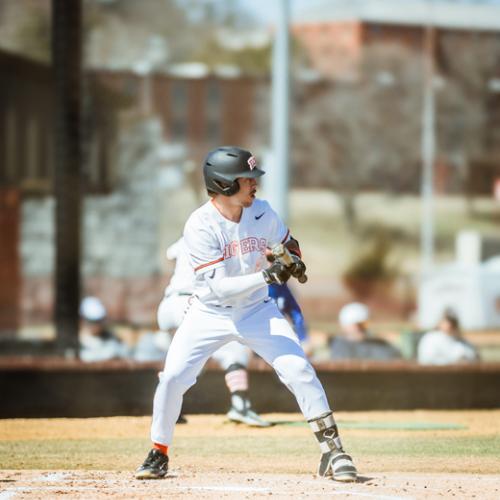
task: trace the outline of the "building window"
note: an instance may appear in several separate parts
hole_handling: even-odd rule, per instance
[[[216,143],[220,142],[221,130],[220,122],[222,98],[220,83],[214,80],[210,80],[207,82],[206,95],[206,103],[205,107],[206,115],[206,129],[205,133],[208,143]]]
[[[139,84],[139,80],[137,77],[133,76],[134,77],[125,77],[123,81],[123,92],[126,96],[134,98],[136,98],[138,94]]]
[[[186,107],[187,99],[187,92],[186,83],[183,81],[173,81],[171,87],[171,96],[172,109],[177,112],[184,112]]]
[[[7,180],[13,180],[15,176],[17,160],[18,145],[17,130],[17,117],[15,109],[13,107],[9,107],[5,116],[6,125],[5,129],[6,131],[5,138],[5,170],[3,173],[3,177]]]
[[[33,116],[29,116],[27,121],[26,136],[26,170],[29,176],[34,179],[38,179],[40,177],[38,172],[39,158],[39,129],[37,119]]]
[[[172,138],[179,140],[185,140],[187,131],[186,117],[187,115],[187,103],[188,99],[186,82],[182,81],[173,81],[171,85],[170,94],[171,118],[171,125],[170,130]]]

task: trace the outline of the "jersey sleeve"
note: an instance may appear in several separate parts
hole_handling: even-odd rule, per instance
[[[183,239],[182,237],[168,247],[166,251],[166,258],[169,260],[175,260],[178,258],[181,251],[181,248],[183,244]]]
[[[190,219],[186,224],[184,231],[184,242],[188,257],[195,274],[200,274],[224,266],[224,253],[218,238],[210,228],[201,224],[196,224],[196,222]]]
[[[272,208],[267,202],[263,202],[267,204],[266,210],[269,210],[270,216],[269,218],[270,222],[269,227],[268,244],[270,248],[277,244],[281,243],[285,243],[290,237],[290,232],[288,228],[276,212]]]

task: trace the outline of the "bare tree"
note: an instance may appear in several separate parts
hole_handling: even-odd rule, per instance
[[[443,36],[441,40],[441,59],[445,84],[442,92],[438,93],[438,133],[440,153],[451,163],[460,168],[462,181],[467,187],[466,191],[469,196],[469,208],[472,209],[473,194],[475,186],[471,179],[485,177],[481,171],[482,160],[489,159],[494,152],[500,152],[500,137],[492,121],[498,102],[494,103],[494,95],[491,90],[490,85],[494,78],[498,78],[500,67],[500,36],[496,34],[475,33],[465,34],[450,33]],[[471,172],[473,162],[475,173]]]
[[[190,30],[191,23],[188,17],[187,11],[174,0],[124,0],[103,3],[97,0],[86,0],[87,39],[90,51],[90,64],[100,66],[113,65],[119,60],[130,66],[146,58],[148,52],[156,48],[151,46],[154,41],[160,41],[164,47],[162,60],[158,61],[158,65],[184,60],[193,48],[195,41]]]
[[[355,195],[363,188],[372,187],[397,190],[413,181],[418,175],[421,88],[420,59],[417,54],[397,46],[381,45],[366,49],[361,62],[357,81],[324,85],[313,93],[307,86],[300,89],[298,103],[292,129],[294,136],[294,157],[298,165],[307,165],[308,177],[315,171],[315,180],[337,191],[343,202],[345,219],[350,228],[356,229]]]

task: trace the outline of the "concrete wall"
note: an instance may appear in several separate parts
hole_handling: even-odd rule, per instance
[[[157,381],[157,372],[163,366],[158,363],[113,362],[89,364],[73,361],[42,359],[31,361],[0,358],[0,418],[33,417],[90,417],[120,415],[151,415],[152,400]],[[330,362],[316,365],[317,372],[335,411],[423,409],[499,408],[500,404],[500,364],[470,366],[422,367],[407,363],[358,363],[334,364]],[[299,412],[294,396],[280,383],[274,372],[263,362],[254,360],[250,366],[250,394],[254,406],[258,412]],[[224,382],[224,372],[210,361],[196,385],[187,392],[183,408],[186,413],[224,413],[228,410],[229,398]]]

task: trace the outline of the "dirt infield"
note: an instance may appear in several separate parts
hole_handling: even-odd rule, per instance
[[[387,500],[424,498],[428,499],[459,498],[478,498],[486,500],[498,500],[500,493],[500,475],[430,474],[374,473],[361,476],[357,483],[342,484],[331,480],[319,479],[310,474],[287,475],[270,473],[255,475],[239,473],[186,473],[174,469],[166,479],[157,481],[139,481],[132,479],[130,473],[111,471],[88,472],[76,471],[53,472],[33,471],[26,472],[8,471],[0,473],[0,500],[13,499],[49,499],[53,498],[90,499],[129,498],[139,499],[164,498],[194,498],[198,499],[239,498],[325,498],[334,496],[342,498]]]
[[[188,424],[177,426],[175,445],[171,450],[171,472],[166,480],[141,482],[133,479],[133,471],[142,461],[148,449],[149,417],[117,417],[94,419],[16,419],[0,421],[0,499],[67,498],[249,498],[269,496],[281,498],[321,498],[328,497],[393,499],[398,498],[467,498],[500,499],[500,410],[480,411],[353,412],[336,414],[345,445],[353,456],[360,472],[360,480],[352,485],[314,478],[319,453],[311,433],[299,414],[274,414],[265,416],[276,425],[265,429],[255,429],[228,423],[222,415],[188,415]]]

